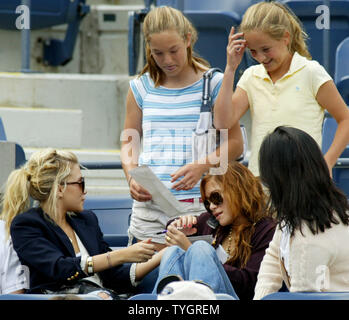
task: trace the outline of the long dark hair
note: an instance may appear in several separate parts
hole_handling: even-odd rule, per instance
[[[311,136],[303,131],[295,128],[280,126],[264,139],[259,152],[259,164],[261,180],[269,190],[270,196],[269,209],[276,217],[281,227],[287,226],[293,236],[294,230],[299,229],[302,233],[301,226],[304,221],[314,235],[320,231],[322,232],[327,228],[331,228],[331,223],[338,224],[339,222],[335,215],[336,213],[343,224],[348,225],[349,221],[348,211],[349,207],[347,197],[334,183],[329,174],[329,170],[319,146]]]
[[[236,161],[233,161],[229,163],[226,173],[223,175],[207,175],[202,179],[200,188],[202,200],[205,201],[206,197],[205,192],[205,187],[208,182],[212,180],[221,186],[223,191],[224,201],[227,201],[233,215],[233,218],[237,218],[242,215],[246,218],[245,222],[240,224],[236,232],[236,248],[227,263],[232,265],[239,264],[241,268],[245,267],[251,255],[252,250],[251,239],[255,231],[255,227],[256,223],[267,215],[265,210],[266,204],[266,197],[261,183],[258,177],[255,177],[248,168]],[[225,227],[220,226],[216,232],[219,233],[226,231]]]

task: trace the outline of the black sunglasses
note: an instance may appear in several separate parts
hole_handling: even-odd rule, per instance
[[[217,206],[221,205],[223,202],[223,198],[221,194],[222,193],[216,192],[212,192],[208,198],[204,200],[204,205],[207,211],[210,212],[211,212],[210,208],[210,204],[212,203]]]
[[[81,181],[75,182],[66,182],[66,185],[71,185],[76,184],[80,185],[81,189],[82,189],[82,193],[86,192],[85,191],[85,180],[83,176],[81,179]]]

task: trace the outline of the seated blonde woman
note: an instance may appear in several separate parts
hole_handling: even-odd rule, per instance
[[[117,251],[112,251],[103,239],[103,235],[99,227],[96,215],[91,211],[84,211],[83,206],[86,194],[85,187],[85,182],[76,156],[71,152],[48,149],[34,153],[26,164],[21,168],[12,172],[8,179],[4,199],[3,214],[6,218],[11,235],[14,247],[22,264],[28,266],[30,273],[30,284],[29,293],[69,293],[80,294],[92,292],[102,292],[100,296],[110,299],[118,299],[118,293],[132,293],[135,286],[148,272],[158,266],[162,253],[155,254],[155,247],[147,241],[143,241]],[[29,196],[38,201],[39,207],[29,208]]]

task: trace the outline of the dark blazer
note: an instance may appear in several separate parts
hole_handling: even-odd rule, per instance
[[[30,288],[29,292],[39,292],[43,289],[57,290],[63,285],[71,285],[79,279],[87,277],[80,265],[81,258],[76,256],[72,245],[69,239],[63,230],[51,220],[47,214],[40,208],[33,208],[15,217],[11,225],[10,231],[14,247],[22,264],[27,265],[30,271]],[[108,245],[103,239],[103,235],[99,227],[96,215],[91,211],[84,211],[73,216],[67,216],[67,220],[81,240],[90,256],[101,254],[111,250]],[[119,293],[132,292],[132,286],[130,280],[130,268],[131,264],[127,263],[98,273],[105,288],[110,288]]]

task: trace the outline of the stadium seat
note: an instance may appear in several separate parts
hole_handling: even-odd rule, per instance
[[[208,0],[184,0],[184,10],[207,11],[218,11],[216,10],[224,11],[228,11],[237,13],[241,18],[248,7],[260,1],[261,0],[246,0],[242,1],[238,0],[220,0],[216,1]],[[159,0],[157,2],[158,6],[167,1]]]
[[[336,85],[339,92],[347,105],[349,106],[349,75],[346,76],[341,78],[341,79]]]
[[[290,292],[278,292],[267,295],[260,300],[349,300],[349,292],[296,292],[298,293]]]
[[[40,29],[63,24],[68,24],[67,31],[64,40],[56,39],[46,39],[43,43],[43,50],[44,62],[52,66],[66,65],[72,59],[73,53],[79,30],[80,24],[85,15],[90,11],[90,7],[85,4],[86,0],[36,0],[30,2],[30,30]],[[22,15],[15,10],[22,4],[22,0],[2,0],[0,3],[0,29],[16,30],[18,27],[16,20]],[[25,11],[20,11],[23,15]]]
[[[198,32],[198,40],[195,45],[194,50],[198,55],[206,59],[212,67],[217,67],[224,71],[226,64],[226,48],[228,41],[228,36],[232,26],[238,27],[241,22],[241,16],[234,12],[222,11],[209,11],[185,10],[183,13],[194,25]],[[254,63],[252,59],[246,52],[242,60],[236,73],[238,75],[235,80],[235,85],[245,69]]]
[[[319,28],[319,23],[321,27],[322,11],[317,14],[316,10],[319,6],[324,5],[324,1],[320,0],[284,0],[279,2],[287,4],[292,9],[302,22],[304,27],[310,38],[308,43],[310,52],[314,60],[316,60],[325,67],[328,66],[327,70],[332,77],[334,77],[335,67],[335,60],[336,50],[341,41],[349,36],[349,1],[345,0],[334,0],[328,1],[330,4],[329,10],[330,14],[330,28],[328,29]],[[329,46],[324,45],[324,35],[328,34],[329,38]],[[326,52],[328,55],[328,61],[325,60]]]
[[[339,44],[336,50],[335,63],[335,69],[334,80],[336,84],[344,77],[349,76],[349,63],[348,59],[349,53],[349,37],[347,37]]]
[[[56,294],[0,294],[0,300],[50,300],[57,297],[64,296],[66,296],[61,294],[54,295]],[[83,300],[102,300],[102,298],[100,298],[94,295],[86,294],[75,294],[73,295]]]
[[[349,37],[347,37],[339,44],[336,50],[335,65],[335,69],[334,80],[339,91],[347,105],[349,105],[349,59],[348,61],[349,53]]]
[[[138,294],[130,297],[128,300],[157,300],[157,296],[158,295],[149,293],[150,294],[141,293],[143,294]],[[217,300],[236,300],[231,296],[227,294],[216,294]]]
[[[336,129],[337,131],[337,123],[335,119],[328,113],[326,112],[323,124],[322,133],[323,138],[322,139],[322,146],[321,148],[324,155],[328,150],[331,145],[335,135]],[[343,152],[340,157],[341,158],[349,158],[349,146],[348,144],[346,148]]]
[[[146,293],[148,294],[142,293],[144,294],[138,294],[130,297],[128,300],[157,300],[157,296],[156,294]]]
[[[15,165],[16,169],[22,166],[26,162],[26,158],[25,153],[23,147],[19,144],[16,143],[15,150]]]
[[[349,144],[346,148],[342,153],[332,171],[333,179],[338,187],[345,192],[349,199]],[[337,127],[337,123],[334,118],[332,118],[327,112],[323,124],[322,137],[323,135],[322,142],[322,151],[324,155],[328,150],[331,145],[334,138]]]
[[[128,236],[127,232],[129,224],[130,215],[132,210],[132,206],[133,200],[129,197],[121,196],[117,197],[99,196],[87,196],[84,205],[84,209],[93,211],[97,216],[100,227],[104,235],[104,240],[108,243],[110,247],[125,247],[128,243]]]
[[[18,168],[23,164],[26,162],[26,158],[25,153],[22,146],[16,143],[15,146],[15,167]],[[0,141],[7,141],[7,138],[5,130],[2,120],[0,116]]]
[[[0,140],[3,141],[7,141],[7,139],[4,126],[2,120],[0,116]]]

